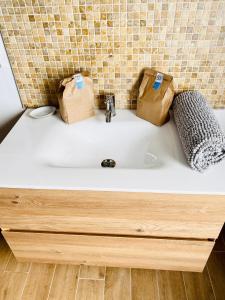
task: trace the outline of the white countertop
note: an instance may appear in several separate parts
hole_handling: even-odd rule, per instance
[[[28,109],[0,146],[0,187],[15,188],[52,189],[77,190],[125,191],[144,192],[174,193],[191,194],[206,194],[225,195],[225,160],[218,164],[210,167],[207,171],[202,174],[192,170],[187,164],[185,159],[173,120],[171,120],[165,125],[160,128],[148,123],[149,131],[154,130],[155,135],[155,141],[162,142],[163,147],[159,152],[159,157],[163,163],[159,167],[151,168],[116,168],[112,169],[94,168],[57,167],[47,163],[46,161],[40,154],[45,148],[51,158],[57,151],[55,141],[65,135],[65,133],[70,131],[70,137],[73,141],[73,136],[72,132],[73,128],[78,129],[82,124],[67,125],[56,115],[37,120],[30,118]],[[146,122],[136,117],[133,111],[117,110],[117,115],[111,122],[117,122],[118,126],[129,126],[126,120],[130,119],[135,122]],[[225,109],[215,110],[215,113],[223,130],[225,131]],[[105,126],[103,112],[98,112],[98,126]],[[89,125],[97,121],[93,118],[89,120]],[[168,139],[164,142],[165,137]]]

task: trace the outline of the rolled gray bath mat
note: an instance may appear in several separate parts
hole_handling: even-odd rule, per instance
[[[185,154],[188,162],[192,168],[200,172],[202,172],[210,166],[221,161],[225,156],[225,136],[220,127],[212,109],[208,105],[206,100],[199,92],[193,91],[190,91],[181,93],[175,97],[172,108],[173,110],[174,118]]]

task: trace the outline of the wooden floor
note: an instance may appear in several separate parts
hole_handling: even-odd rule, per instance
[[[100,299],[111,300],[192,300],[210,300],[214,299],[221,300],[225,300],[225,228],[222,232],[218,241],[203,273],[198,273],[159,271],[139,269],[112,268],[81,266],[28,263],[17,263],[14,257],[2,237],[0,239],[0,300],[15,300],[19,299],[30,300],[71,300],[96,300]]]

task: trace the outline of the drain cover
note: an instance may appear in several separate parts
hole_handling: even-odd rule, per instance
[[[112,159],[106,159],[102,161],[101,166],[105,168],[114,168],[116,166],[116,162]]]

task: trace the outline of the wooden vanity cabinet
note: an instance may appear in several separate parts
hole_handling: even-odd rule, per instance
[[[188,271],[202,271],[223,225],[225,218],[225,196],[163,194],[115,192],[49,190],[18,189],[0,189],[0,227],[5,238],[17,259],[21,261],[65,263],[115,266]]]

